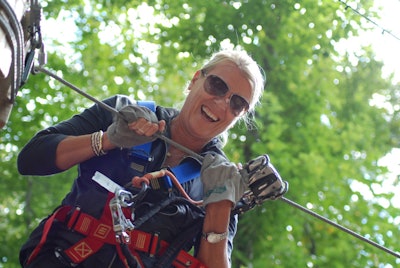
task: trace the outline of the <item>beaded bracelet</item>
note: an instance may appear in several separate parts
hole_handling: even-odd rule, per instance
[[[95,155],[97,156],[101,156],[106,154],[107,153],[103,150],[102,139],[103,135],[103,131],[100,130],[100,131],[92,133],[91,136],[91,143],[92,149]]]

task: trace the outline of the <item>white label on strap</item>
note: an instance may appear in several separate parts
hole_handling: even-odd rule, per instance
[[[96,171],[93,177],[92,176],[92,180],[96,181],[97,183],[109,191],[109,192],[116,193],[117,191],[122,189],[122,187],[103,174],[97,171]]]

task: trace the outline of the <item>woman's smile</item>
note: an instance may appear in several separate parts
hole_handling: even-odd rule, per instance
[[[201,107],[201,112],[204,117],[209,121],[211,122],[215,122],[219,121],[219,118],[213,113],[212,112],[207,106],[203,105]]]

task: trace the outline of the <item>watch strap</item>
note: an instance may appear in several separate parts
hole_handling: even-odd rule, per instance
[[[201,237],[210,243],[217,243],[227,238],[228,234],[227,230],[226,232],[222,233],[217,233],[213,232],[205,233],[203,232]]]

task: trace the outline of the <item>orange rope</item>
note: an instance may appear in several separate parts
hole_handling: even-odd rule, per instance
[[[145,174],[144,176],[140,177],[137,176],[132,179],[132,185],[135,187],[140,188],[142,183],[144,182],[148,185],[150,184],[150,180],[160,178],[166,176],[166,175],[170,177],[172,181],[174,186],[176,187],[183,197],[187,199],[193,204],[197,206],[201,206],[203,203],[203,201],[196,201],[190,198],[190,197],[183,188],[176,177],[171,171],[164,169],[161,170]]]

